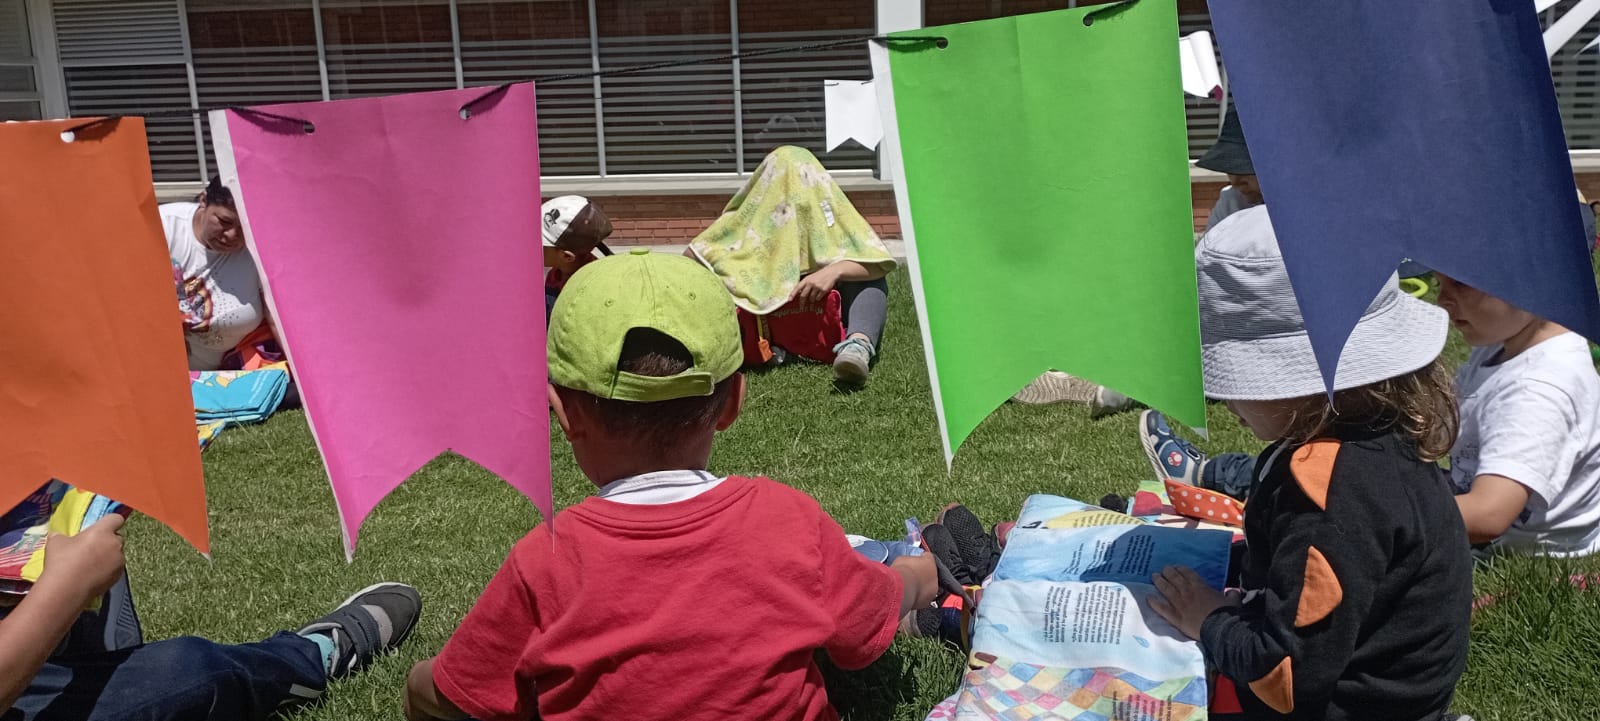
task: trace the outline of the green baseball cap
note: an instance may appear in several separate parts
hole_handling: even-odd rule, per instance
[[[573,275],[559,294],[550,319],[547,338],[548,373],[551,383],[603,398],[637,402],[651,402],[712,395],[715,385],[731,376],[741,367],[743,358],[739,327],[732,298],[713,273],[695,261],[680,255],[657,253],[641,248],[589,263]],[[678,340],[693,357],[693,367],[672,377],[649,377],[621,371],[617,367],[627,334],[637,328],[650,328]]]

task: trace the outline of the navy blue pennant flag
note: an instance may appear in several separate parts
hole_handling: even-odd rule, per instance
[[[1274,0],[1209,0],[1212,18],[1255,168],[1324,380],[1330,389],[1341,349],[1359,318],[1402,259],[1407,257],[1588,337],[1600,341],[1600,310],[1579,203],[1534,3],[1527,0],[1341,0],[1315,3]]]

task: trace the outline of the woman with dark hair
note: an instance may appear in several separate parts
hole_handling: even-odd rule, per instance
[[[224,357],[262,325],[266,314],[260,279],[253,258],[246,249],[240,222],[231,191],[222,185],[220,178],[213,178],[195,201],[161,204],[159,211],[168,246],[184,328],[190,370],[218,370],[224,368]]]

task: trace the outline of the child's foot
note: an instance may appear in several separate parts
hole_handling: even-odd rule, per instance
[[[404,641],[417,623],[422,605],[420,596],[415,588],[401,583],[388,582],[374,585],[357,592],[330,613],[299,630],[300,636],[320,635],[332,640],[333,652],[328,660],[327,669],[330,678],[346,675],[370,661],[378,653],[394,648]]]
[[[833,348],[836,357],[833,365],[835,382],[842,385],[861,386],[867,382],[874,350],[870,342],[860,336],[851,336]]]
[[[919,609],[907,615],[902,621],[900,631],[907,636],[936,639],[956,649],[965,651],[967,638],[962,629],[963,616],[961,609],[952,607],[939,607]]]
[[[1090,402],[1091,418],[1096,419],[1117,413],[1135,406],[1136,402],[1127,396],[1104,386],[1098,386],[1093,398]]]
[[[1159,481],[1171,480],[1198,487],[1202,469],[1207,459],[1205,454],[1174,433],[1160,412],[1146,409],[1141,415],[1139,432],[1142,445]]]
[[[1024,404],[1039,405],[1067,402],[1085,404],[1092,404],[1100,387],[1095,384],[1059,371],[1049,370],[1012,397],[1013,401]]]
[[[951,504],[940,515],[937,521],[948,533],[966,567],[975,579],[974,584],[980,583],[993,571],[999,560],[1000,548],[994,536],[986,532],[982,523],[971,511],[960,504]]]

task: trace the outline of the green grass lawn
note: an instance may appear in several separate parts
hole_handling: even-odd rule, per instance
[[[437,652],[512,546],[539,519],[528,501],[472,462],[451,456],[435,460],[381,504],[364,526],[354,564],[343,560],[333,499],[302,413],[288,411],[259,426],[227,431],[205,455],[213,545],[209,562],[158,523],[141,517],[129,524],[127,552],[147,639],[196,634],[224,642],[250,642],[317,617],[356,589],[383,579],[417,585],[426,601],[422,623],[405,647],[353,678],[336,683],[321,703],[292,714],[293,719],[398,719],[403,676],[412,663]],[[894,299],[880,363],[867,390],[845,396],[832,391],[827,367],[798,364],[751,376],[746,415],[718,441],[711,470],[726,474],[764,474],[810,493],[850,532],[880,537],[898,536],[905,517],[931,518],[946,502],[962,501],[989,523],[1013,516],[1027,495],[1042,492],[1095,501],[1108,492],[1127,492],[1151,472],[1135,437],[1136,412],[1095,421],[1079,406],[1003,406],[978,429],[945,472],[907,280],[903,272],[890,277]],[[1571,573],[1600,571],[1599,558],[1575,563],[1520,558],[1477,573],[1478,590],[1501,599],[1475,618],[1469,666],[1456,708],[1482,719],[1588,719],[1600,694],[1600,588],[1585,593],[1562,581]],[[917,719],[955,689],[963,658],[928,642],[900,640],[881,661],[861,673],[829,673],[831,698],[850,720]],[[576,467],[558,428],[552,428],[553,470],[557,507],[574,504],[594,490]],[[1221,406],[1213,405],[1208,450],[1258,450],[1261,446]],[[1459,341],[1452,341],[1451,358],[1465,357]]]

